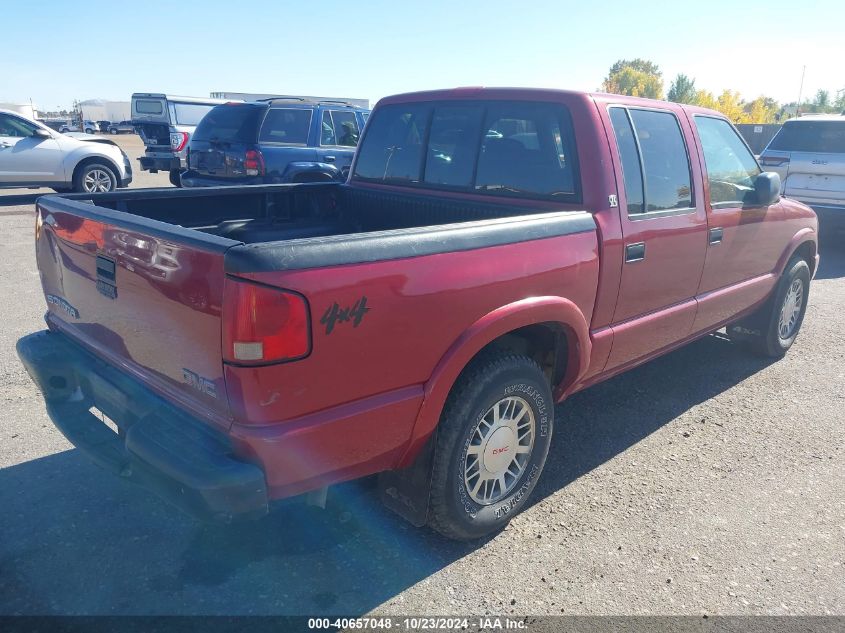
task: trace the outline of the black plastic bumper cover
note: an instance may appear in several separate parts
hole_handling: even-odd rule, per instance
[[[141,383],[99,359],[60,333],[43,331],[21,338],[17,344],[17,352],[31,377],[43,392],[48,413],[55,425],[70,442],[107,470],[152,491],[194,517],[205,520],[228,520],[236,518],[255,518],[268,512],[267,490],[263,472],[259,467],[236,459],[226,436],[161,398]],[[121,432],[116,433],[91,411],[94,406],[112,420]]]

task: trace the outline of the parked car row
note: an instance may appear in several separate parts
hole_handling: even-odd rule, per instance
[[[132,121],[128,120],[117,122],[102,120],[95,121],[91,120],[84,120],[82,128],[76,120],[39,120],[40,123],[52,129],[61,133],[78,132],[84,132],[88,134],[103,133],[115,134],[132,133],[136,133]]]

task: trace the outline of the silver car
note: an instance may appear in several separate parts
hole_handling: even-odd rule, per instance
[[[786,122],[763,151],[760,157],[760,164],[766,171],[774,171],[780,174],[783,194],[815,207],[832,207],[845,209],[845,115],[806,115]]]
[[[15,112],[0,109],[0,188],[15,187],[49,187],[61,192],[73,191],[89,193],[105,192],[128,186],[132,180],[132,170],[128,156],[118,146],[108,139],[83,133],[62,134],[40,123],[26,118]]]

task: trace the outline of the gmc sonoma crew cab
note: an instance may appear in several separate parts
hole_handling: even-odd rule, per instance
[[[68,439],[106,468],[151,489],[192,514],[224,520],[265,514],[272,499],[323,490],[329,484],[379,473],[379,491],[386,504],[417,525],[427,524],[449,537],[468,540],[495,531],[523,508],[543,469],[554,428],[554,406],[569,395],[724,326],[736,341],[772,356],[783,356],[799,332],[817,262],[817,219],[808,206],[779,196],[779,176],[762,170],[732,125],[717,112],[668,102],[550,90],[464,88],[388,97],[377,105],[365,129],[348,181],[181,190],[146,190],[42,197],[37,202],[36,254],[47,305],[47,330],[19,340],[18,353],[45,397],[48,414]]]

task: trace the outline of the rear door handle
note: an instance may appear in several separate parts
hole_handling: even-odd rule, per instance
[[[645,242],[640,242],[626,245],[625,259],[626,263],[632,263],[644,260],[645,258]]]
[[[709,244],[714,245],[721,243],[723,238],[723,228],[719,227],[709,229]]]
[[[336,158],[336,157],[332,155],[328,155],[324,157],[324,160],[327,162],[335,162]]]

